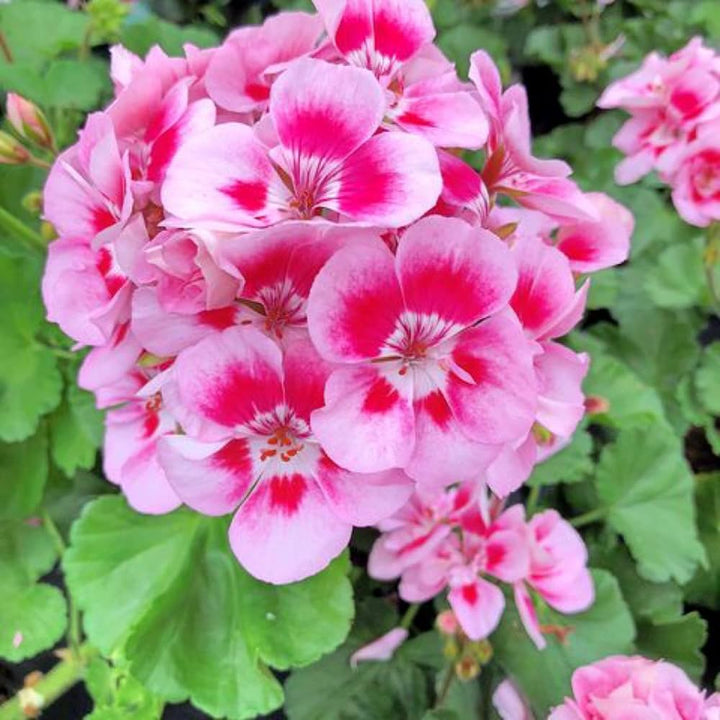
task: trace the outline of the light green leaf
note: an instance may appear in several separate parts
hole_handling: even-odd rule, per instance
[[[0,521],[0,586],[11,585],[27,585],[34,582],[53,567],[57,558],[57,554],[51,538],[43,527],[16,520]]]
[[[18,585],[10,584],[3,587],[3,599],[0,605],[0,656],[11,662],[17,662],[33,656],[52,646],[63,636],[67,623],[67,610],[64,596],[58,589],[45,584],[27,585]]]
[[[51,107],[56,107],[89,111],[96,108],[99,104],[104,94],[110,96],[111,90],[109,79],[109,69],[106,62],[99,61],[57,60],[51,64],[45,78],[45,90],[43,103]]]
[[[703,256],[704,241],[702,237],[696,237],[691,242],[677,243],[662,251],[654,264],[650,267],[645,279],[645,288],[652,301],[658,306],[664,308],[688,308],[701,303],[705,293]]]
[[[41,500],[48,473],[47,446],[46,433],[40,432],[24,442],[18,443],[0,443],[0,517],[23,518],[28,517],[38,506]]]
[[[117,651],[127,659],[129,672],[151,691],[174,703],[188,699],[210,715],[241,719],[271,711],[282,703],[282,689],[269,671],[267,663],[282,669],[306,665],[337,646],[347,634],[353,610],[345,556],[335,560],[325,571],[301,583],[275,587],[257,581],[242,570],[228,548],[226,519],[211,519],[183,510],[159,517],[142,516],[129,509],[121,497],[105,497],[91,503],[71,532],[71,545],[64,559],[67,584],[84,613],[88,638],[106,654]]]
[[[594,464],[590,456],[593,446],[591,436],[584,430],[578,430],[573,437],[570,444],[546,460],[536,465],[528,481],[529,486],[540,486],[557,484],[562,482],[567,483],[578,482],[593,471]]]
[[[619,436],[616,442],[605,449],[598,465],[596,484],[601,504],[606,507],[608,521],[614,529],[622,535],[639,565],[640,574],[650,580],[660,582],[675,579],[681,584],[689,580],[698,565],[706,561],[704,549],[697,536],[693,498],[693,479],[683,456],[681,444],[673,433],[659,424],[643,429],[625,429]]]
[[[548,637],[548,646],[542,651],[537,650],[528,637],[514,608],[507,608],[500,625],[490,638],[497,659],[510,677],[527,697],[538,717],[546,717],[549,708],[560,703],[570,692],[570,678],[575,669],[612,654],[629,652],[632,648],[635,631],[631,615],[623,600],[616,580],[608,572],[597,570],[593,572],[596,594],[594,605],[586,612],[569,616],[558,614],[548,609],[542,617],[543,622],[574,628],[563,644],[553,637]]]
[[[121,33],[121,44],[137,54],[144,56],[153,45],[157,44],[170,55],[183,55],[183,44],[190,43],[200,47],[210,47],[218,43],[218,36],[210,29],[188,26],[179,26],[162,20],[156,17],[153,17],[134,23],[127,23]]]
[[[73,476],[78,469],[89,469],[94,466],[98,448],[102,444],[103,432],[103,414],[96,408],[94,398],[91,394],[79,388],[72,382],[67,384],[63,401],[50,417],[51,454],[54,462],[68,477]]]

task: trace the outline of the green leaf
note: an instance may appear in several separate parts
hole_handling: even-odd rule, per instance
[[[697,535],[693,497],[693,480],[683,455],[681,444],[672,432],[657,424],[644,429],[634,428],[623,431],[615,443],[605,449],[599,462],[596,480],[598,495],[607,512],[608,523],[622,535],[639,565],[640,574],[650,580],[660,582],[675,579],[681,584],[689,580],[698,564],[705,562],[705,553]]]
[[[337,646],[346,635],[352,615],[352,591],[346,577],[348,562],[344,556],[337,559],[323,572],[303,582],[276,587],[259,582],[243,571],[229,550],[226,536],[227,520],[201,517],[184,509],[158,518],[135,514],[119,496],[94,500],[73,527],[70,545],[63,562],[67,584],[85,615],[85,628],[90,641],[106,654],[117,651],[127,659],[129,672],[151,691],[172,703],[188,699],[210,715],[246,718],[271,711],[282,703],[282,689],[268,669],[268,663],[280,669],[306,665]]]
[[[3,360],[0,372],[0,440],[13,442],[25,439],[35,432],[40,416],[54,409],[60,401],[62,386],[62,379],[53,353],[39,343],[35,336],[43,324],[44,311],[39,293],[41,270],[40,264],[36,259],[4,257],[0,255],[0,306],[4,309],[0,321],[0,354]]]
[[[453,710],[442,708],[427,711],[422,717],[422,720],[462,720],[462,716]]]
[[[692,612],[678,618],[653,624],[645,623],[638,623],[636,644],[639,654],[650,658],[666,660],[682,668],[696,683],[700,682],[705,666],[705,659],[702,653],[702,648],[707,639],[707,628],[706,623],[697,612]]]
[[[695,375],[695,386],[702,405],[713,414],[720,415],[720,341],[712,344],[703,350],[699,366]]]
[[[88,24],[88,19],[85,14],[73,11],[61,4],[28,0],[0,5],[0,24],[13,57],[14,62],[25,62],[39,69],[49,60],[54,58],[64,51],[75,51],[81,46]]]
[[[698,604],[715,609],[720,609],[720,473],[710,473],[696,476],[695,488],[696,508],[700,538],[705,548],[709,563],[708,568],[699,568],[686,589],[686,595],[688,602]]]
[[[155,16],[142,21],[126,24],[121,35],[121,44],[137,54],[144,56],[153,45],[157,44],[170,55],[183,55],[183,44],[190,43],[200,47],[212,47],[218,43],[218,36],[211,30],[204,28],[188,26],[180,26],[161,20]]]
[[[0,604],[0,656],[12,662],[18,662],[52,646],[60,639],[66,627],[67,617],[65,600],[61,592],[55,588],[44,584],[35,584],[37,579],[51,569],[57,558],[56,551],[51,539],[44,528],[17,521],[2,521],[0,525],[0,585],[3,591],[3,598]]]
[[[548,637],[548,646],[542,651],[537,650],[528,637],[514,608],[507,608],[500,625],[490,639],[495,651],[495,657],[529,700],[538,717],[546,717],[549,709],[558,704],[571,693],[570,678],[577,667],[591,663],[608,655],[626,653],[631,650],[635,632],[632,617],[622,598],[617,582],[610,573],[600,570],[593,570],[596,595],[595,603],[588,611],[575,615],[565,616],[548,609],[541,621],[574,628],[564,644],[553,637]]]
[[[67,623],[67,610],[64,596],[57,588],[44,584],[39,584],[27,586],[11,584],[3,587],[3,600],[0,604],[0,656],[11,662],[17,662],[33,656],[52,646],[63,636]]]
[[[47,445],[46,434],[42,432],[21,443],[0,443],[0,517],[26,518],[33,513],[40,503],[48,474]]]
[[[557,484],[562,482],[567,483],[578,482],[593,471],[594,465],[590,455],[593,448],[592,437],[584,430],[577,430],[569,445],[546,460],[536,465],[528,481],[529,486],[541,486]]]
[[[703,257],[704,241],[702,237],[695,237],[692,242],[678,243],[664,249],[646,275],[645,288],[652,301],[658,306],[664,308],[688,308],[701,303],[705,293]]]
[[[50,418],[51,455],[56,465],[68,476],[73,476],[78,469],[89,469],[94,466],[98,450],[103,438],[103,414],[96,408],[94,398],[91,394],[79,388],[72,382],[67,384],[63,401]]]
[[[458,71],[463,77],[467,77],[469,66],[469,57],[477,48],[482,48],[492,55],[496,63],[502,66],[507,50],[506,43],[503,37],[477,25],[464,23],[442,33],[438,39],[438,44],[443,52],[456,64]]]
[[[43,104],[54,107],[89,111],[97,107],[100,103],[102,96],[111,94],[111,88],[109,80],[109,69],[107,63],[103,61],[58,60],[52,63],[45,77],[45,90]]]

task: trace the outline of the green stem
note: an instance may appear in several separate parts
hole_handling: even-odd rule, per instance
[[[0,206],[0,226],[13,236],[23,240],[25,244],[34,250],[46,251],[46,244],[41,235],[28,226],[15,216]]]
[[[443,681],[434,706],[435,709],[441,708],[446,699],[454,679],[456,675],[454,665],[451,663],[447,668]]]
[[[536,485],[531,487],[526,503],[526,508],[528,517],[532,516],[535,512],[537,508],[538,503],[540,494],[540,486]]]
[[[36,157],[31,155],[27,161],[28,164],[46,170],[51,168],[51,163],[45,160]]]
[[[420,608],[420,604],[411,604],[407,609],[403,616],[401,620],[400,627],[405,629],[409,629],[416,615]]]
[[[0,32],[0,53],[5,59],[9,63],[13,63],[13,56],[5,35],[1,30]]]
[[[605,518],[607,511],[605,508],[599,507],[571,519],[570,524],[577,529],[601,520]]]
[[[720,290],[717,283],[715,270],[720,259],[720,224],[714,223],[708,229],[703,257],[703,264],[708,288],[711,294],[713,309],[716,313],[720,312]]]
[[[71,351],[38,339],[36,341],[38,346],[42,347],[44,349],[48,350],[60,358],[71,360],[78,360],[78,355]]]
[[[80,616],[79,611],[69,591],[67,594],[69,622],[68,627],[67,640],[74,657],[79,659],[81,652],[81,637]],[[42,510],[42,521],[44,527],[50,536],[55,546],[59,556],[62,558],[67,548],[66,544],[59,530],[47,510]]]
[[[59,697],[65,693],[81,679],[87,665],[94,653],[88,646],[82,646],[77,654],[68,655],[64,658],[36,683],[31,687],[42,699],[42,708],[46,708]],[[23,711],[23,706],[19,694],[0,706],[0,720],[23,720],[28,716]]]

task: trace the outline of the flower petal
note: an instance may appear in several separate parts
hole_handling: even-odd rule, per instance
[[[317,485],[311,478],[298,473],[264,477],[235,515],[229,530],[230,544],[238,560],[249,573],[265,582],[281,584],[299,581],[320,571],[345,548],[350,538],[352,526],[338,518],[332,511]]]
[[[448,594],[448,601],[455,614],[460,625],[469,639],[476,641],[485,638],[497,627],[503,612],[505,604],[503,593],[499,588],[482,578],[478,578],[475,582],[457,587],[453,587]]]
[[[510,300],[517,282],[517,273],[511,253],[507,246],[491,232],[471,226],[459,219],[434,216],[422,219],[409,228],[401,238],[396,255],[396,268],[407,310],[438,317],[442,320],[461,327],[469,326],[501,309]]]
[[[311,427],[328,456],[341,466],[353,472],[372,473],[405,466],[412,453],[414,442],[414,421],[411,397],[412,389],[407,375],[403,377],[393,373],[393,383],[375,367],[362,366],[338,369],[330,376],[325,389],[325,407],[312,413]]]

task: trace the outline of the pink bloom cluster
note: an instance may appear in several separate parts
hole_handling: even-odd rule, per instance
[[[162,514],[183,503],[207,515],[234,514],[229,539],[238,560],[255,576],[273,583],[292,582],[319,571],[347,545],[353,527],[376,524],[404,505],[416,487],[439,489],[459,481],[486,483],[503,496],[523,483],[536,460],[567,440],[584,412],[581,384],[588,360],[556,343],[582,316],[588,284],[578,277],[625,260],[633,217],[605,196],[581,193],[565,162],[532,157],[526,92],[518,85],[503,91],[497,69],[484,51],[472,56],[471,84],[464,82],[433,43],[433,22],[422,0],[315,0],[319,14],[285,13],[232,33],[221,47],[204,51],[188,46],[184,58],[171,58],[155,47],[144,61],[118,46],[111,52],[116,98],[106,110],[90,116],[77,142],[57,159],[45,187],[45,214],[60,236],[51,246],[42,288],[49,315],[78,345],[91,347],[78,378],[108,412],[104,469],[138,511]],[[460,158],[462,150],[484,150],[486,159],[481,173]]]
[[[679,213],[688,223],[702,227],[720,219],[720,56],[713,50],[704,46],[700,38],[693,38],[687,46],[666,58],[654,52],[647,56],[639,70],[613,83],[605,91],[597,104],[603,108],[623,108],[632,115],[616,135],[612,143],[627,156],[616,168],[617,183],[630,184],[654,169],[661,179],[671,186],[673,201]]]
[[[538,649],[546,645],[542,631],[561,632],[561,628],[543,628],[539,622],[535,604],[536,597],[561,613],[577,613],[589,607],[594,597],[592,578],[587,568],[587,551],[579,534],[553,510],[544,511],[526,520],[523,505],[503,506],[502,502],[469,483],[429,495],[418,491],[403,508],[379,524],[382,534],[373,546],[367,568],[373,578],[385,580],[400,578],[399,593],[406,602],[424,602],[447,588],[449,603],[464,633],[472,640],[484,639],[496,628],[505,607],[504,593],[497,582],[510,584],[522,622]]]
[[[573,697],[552,712],[547,720],[717,720],[720,716],[720,694],[715,694],[708,698],[695,686],[681,669],[667,662],[650,660],[642,657],[613,656],[574,671],[572,682]]]

